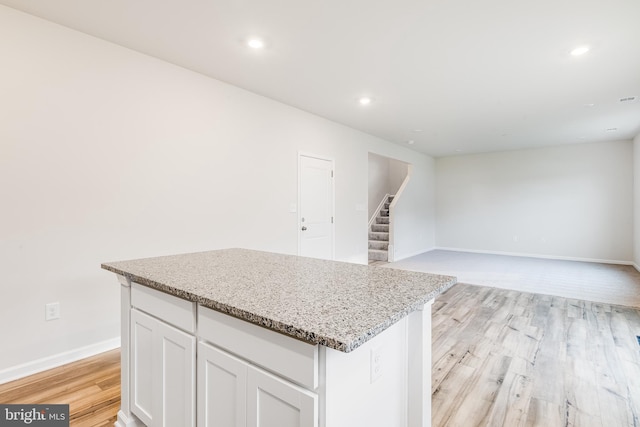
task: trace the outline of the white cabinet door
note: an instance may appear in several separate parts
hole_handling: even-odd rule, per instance
[[[156,388],[162,411],[159,425],[165,427],[186,426],[184,427],[195,426],[195,337],[159,321],[160,325],[160,368],[161,373],[159,377],[162,381],[161,386]]]
[[[249,367],[247,382],[247,427],[318,427],[318,408],[317,395],[293,384],[253,367]]]
[[[195,337],[177,329],[133,308],[131,312],[131,381],[132,411],[147,427],[158,426],[166,427],[185,426],[195,426]]]
[[[246,386],[248,365],[244,362],[225,352],[201,342],[198,345],[198,427],[246,427]]]
[[[131,359],[130,363],[131,381],[131,411],[142,421],[148,426],[153,425],[154,418],[153,403],[153,395],[155,376],[153,370],[154,336],[158,333],[157,329],[160,323],[157,320],[143,313],[136,310],[131,310]]]

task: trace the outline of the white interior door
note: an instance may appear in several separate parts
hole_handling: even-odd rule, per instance
[[[313,156],[299,154],[299,161],[299,255],[309,257],[327,259],[333,259],[334,251],[334,214],[333,210],[334,198],[333,171],[333,161]]]

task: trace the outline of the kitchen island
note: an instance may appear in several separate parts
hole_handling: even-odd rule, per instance
[[[431,304],[436,296],[455,284],[457,280],[452,277],[240,249],[226,249],[206,252],[106,263],[101,267],[117,274],[121,285],[122,355],[122,396],[116,426],[177,426],[346,427],[360,426],[377,427],[430,427],[431,363]]]

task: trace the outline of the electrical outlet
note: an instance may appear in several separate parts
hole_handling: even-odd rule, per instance
[[[378,380],[382,376],[383,368],[382,352],[380,347],[376,348],[372,348],[370,355],[371,360],[370,367],[371,365],[370,382],[372,383]]]
[[[59,302],[55,302],[53,303],[49,303],[45,305],[45,320],[48,321],[55,320],[60,318],[60,304]]]

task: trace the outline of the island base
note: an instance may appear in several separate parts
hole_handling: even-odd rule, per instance
[[[431,427],[431,301],[348,353],[319,345],[310,344],[129,281],[125,276],[119,276],[122,293],[122,384],[121,407],[115,425],[119,427],[160,426],[208,426],[251,427],[276,425],[280,427],[350,427],[361,425],[372,427]]]

